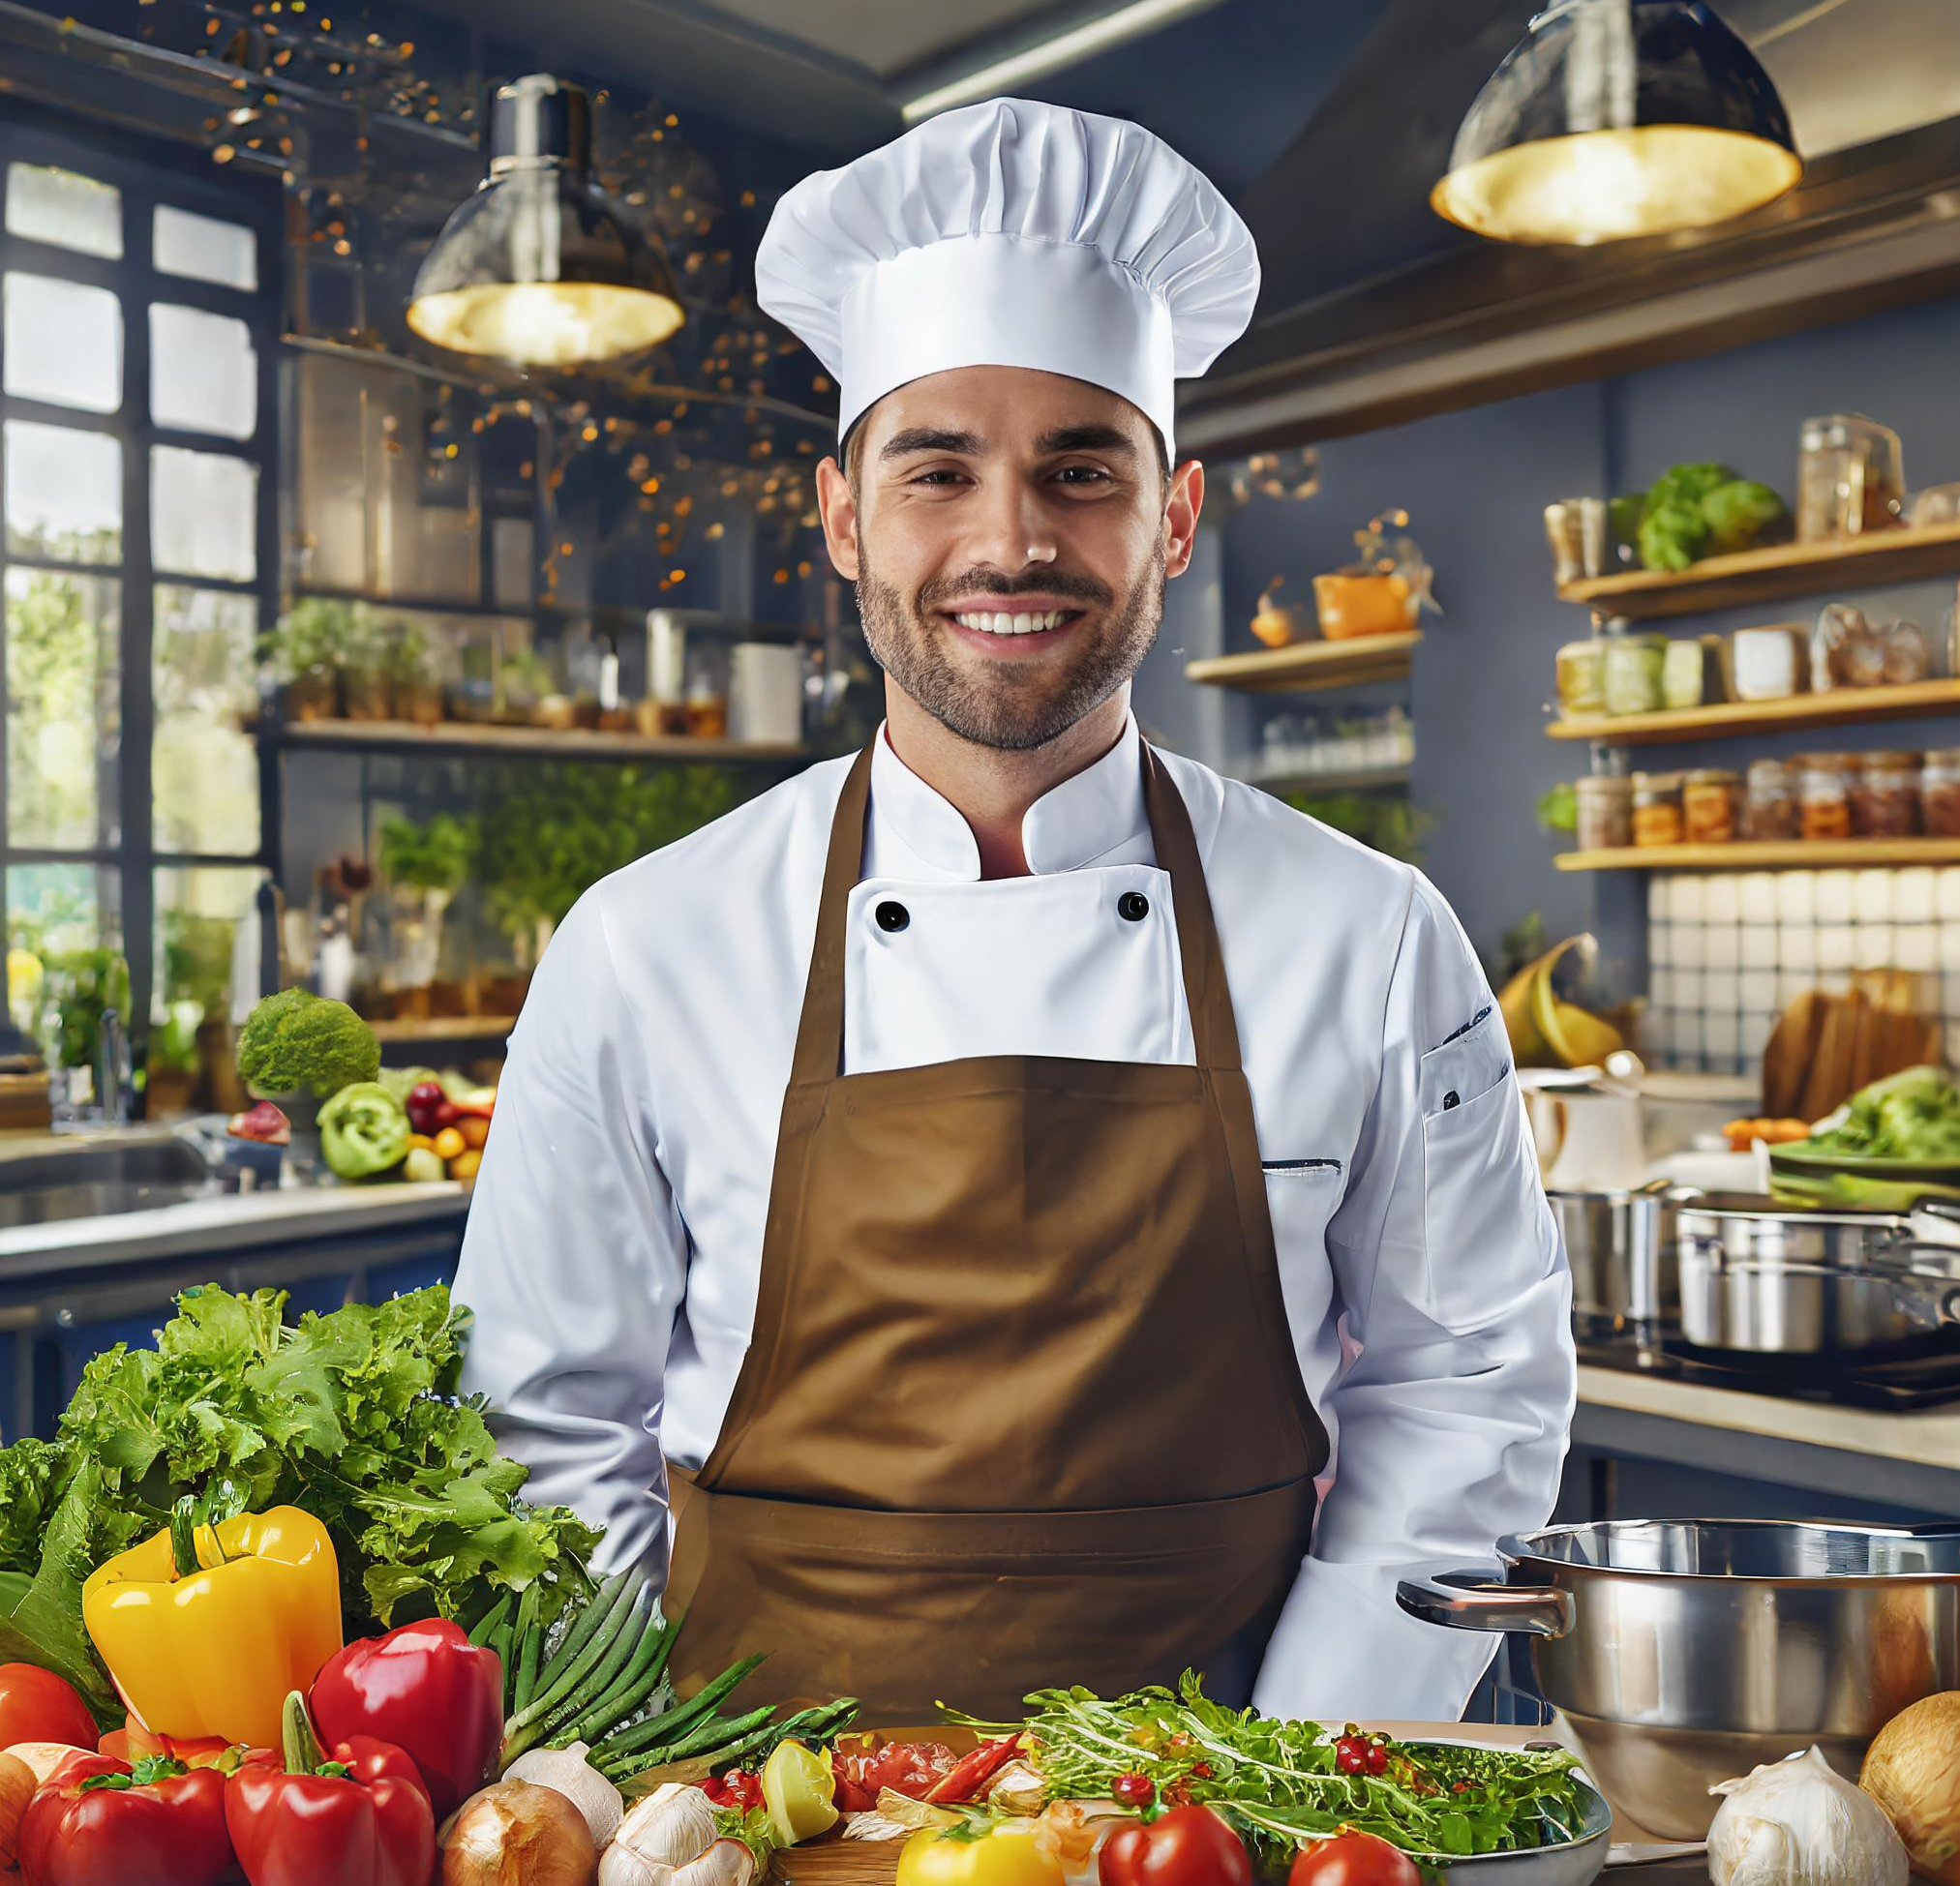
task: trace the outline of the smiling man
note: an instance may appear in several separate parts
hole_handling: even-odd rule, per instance
[[[887,721],[862,755],[826,763],[594,887],[559,928],[520,1019],[471,1212],[457,1294],[478,1313],[467,1383],[498,1400],[503,1444],[533,1466],[533,1488],[608,1525],[612,1559],[666,1558],[683,1689],[751,1651],[770,1651],[758,1694],[861,1696],[873,1721],[928,1721],[938,1700],[998,1718],[1035,1687],[1084,1682],[1107,1693],[1201,1668],[1214,1694],[1294,1715],[1445,1717],[1461,1708],[1491,1647],[1400,1615],[1396,1577],[1489,1560],[1497,1535],[1542,1524],[1553,1500],[1574,1390],[1567,1282],[1491,994],[1452,914],[1421,877],[1139,737],[1128,695],[1198,527],[1204,472],[1173,452],[1174,379],[1202,371],[1248,322],[1259,280],[1250,234],[1204,178],[1140,127],[1013,99],[949,113],[782,199],[756,264],[764,305],[804,338],[841,384],[841,458],[818,471],[825,532],[886,677]]]

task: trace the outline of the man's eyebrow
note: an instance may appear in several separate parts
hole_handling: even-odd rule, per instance
[[[976,456],[986,450],[986,441],[980,435],[969,431],[925,427],[913,427],[896,432],[880,450],[880,460],[885,461],[922,451],[937,451]]]
[[[1120,456],[1136,457],[1136,448],[1130,435],[1117,427],[1102,423],[1088,423],[1053,430],[1037,440],[1037,453],[1042,455],[1071,451],[1092,451]]]

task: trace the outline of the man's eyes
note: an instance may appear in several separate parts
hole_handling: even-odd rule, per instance
[[[1109,473],[1094,465],[1076,464],[1061,467],[1054,475],[1057,480],[1077,486],[1110,481]],[[920,473],[907,482],[917,485],[930,485],[936,488],[946,488],[942,481],[952,482],[962,479],[965,474],[947,468],[936,468]]]

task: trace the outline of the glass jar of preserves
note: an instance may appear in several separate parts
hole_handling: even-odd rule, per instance
[[[1676,845],[1684,841],[1683,784],[1679,774],[1643,774],[1633,776],[1632,836],[1635,847]]]
[[[1622,849],[1633,844],[1633,780],[1622,776],[1591,775],[1579,779],[1575,785],[1577,811],[1577,844],[1581,851]]]
[[[1749,840],[1756,842],[1778,842],[1797,839],[1800,835],[1798,775],[1794,766],[1779,759],[1764,759],[1752,763],[1747,770],[1745,828]]]
[[[1595,639],[1565,644],[1558,649],[1555,659],[1556,690],[1561,712],[1568,716],[1598,714],[1604,710],[1603,676],[1604,642]]]
[[[1852,827],[1847,787],[1847,767],[1842,755],[1808,755],[1797,763],[1800,768],[1799,826],[1802,839],[1809,841],[1842,840],[1851,836]]]
[[[1827,541],[1898,525],[1904,492],[1900,439],[1894,431],[1859,414],[1832,414],[1805,420],[1800,432],[1795,536],[1799,542]]]
[[[1724,844],[1735,841],[1741,822],[1741,779],[1735,772],[1719,770],[1699,770],[1688,773],[1682,787],[1683,824],[1686,842],[1693,844]]]
[[[1909,837],[1918,833],[1921,822],[1920,754],[1885,751],[1864,754],[1846,783],[1854,837],[1889,838]]]
[[[1605,642],[1604,672],[1605,713],[1613,717],[1661,710],[1664,704],[1663,675],[1669,638],[1658,634],[1610,636]]]
[[[1927,835],[1947,838],[1960,837],[1960,748],[1929,751],[1925,756],[1921,774],[1922,817]]]
[[[1669,640],[1664,655],[1662,690],[1664,706],[1672,711],[1704,705],[1706,660],[1703,642],[1697,638]]]

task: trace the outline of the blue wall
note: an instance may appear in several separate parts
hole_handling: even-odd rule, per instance
[[[1538,829],[1534,805],[1549,786],[1586,770],[1584,750],[1543,735],[1556,647],[1588,632],[1587,614],[1553,599],[1541,508],[1559,496],[1641,488],[1674,462],[1720,459],[1794,496],[1797,430],[1806,415],[1861,410],[1900,431],[1908,489],[1960,478],[1960,301],[1918,306],[1729,353],[1436,418],[1320,447],[1320,494],[1299,504],[1260,499],[1227,516],[1215,489],[1216,563],[1210,570],[1222,618],[1173,586],[1162,640],[1139,680],[1138,710],[1210,763],[1230,769],[1256,752],[1265,716],[1350,698],[1225,695],[1223,706],[1179,719],[1174,695],[1222,693],[1184,687],[1181,664],[1191,655],[1255,645],[1247,625],[1261,587],[1283,571],[1288,600],[1309,594],[1311,575],[1351,557],[1351,532],[1386,507],[1402,507],[1434,567],[1443,619],[1429,618],[1408,693],[1418,733],[1413,795],[1437,818],[1424,862],[1489,961],[1507,926],[1536,908],[1553,936],[1591,926],[1602,936],[1608,975],[1637,990],[1643,977],[1641,883],[1623,875],[1563,876],[1550,862],[1559,840]],[[1739,767],[1762,753],[1960,742],[1960,717],[1662,749],[1656,763]],[[1774,620],[1812,622],[1824,601],[1842,599],[1925,627],[1943,667],[1952,582],[1831,595],[1680,621],[1674,627],[1714,632]],[[1378,689],[1354,700],[1393,699]]]

